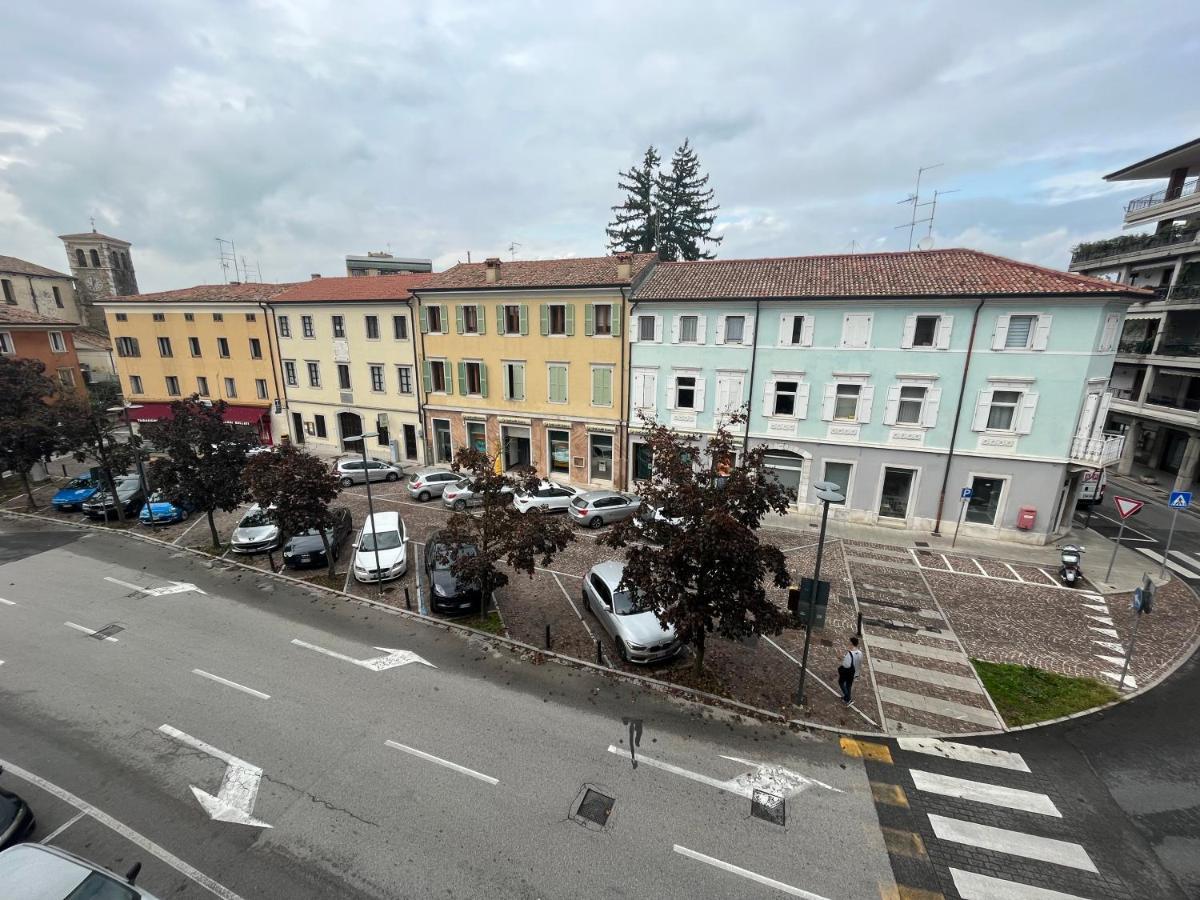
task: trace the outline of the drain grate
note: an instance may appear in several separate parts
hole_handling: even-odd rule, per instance
[[[606,828],[610,823],[615,804],[615,799],[590,785],[584,785],[577,797],[571,816],[578,823],[594,830]]]
[[[113,636],[125,630],[123,625],[112,623],[90,634],[89,636],[98,640],[104,640],[105,638]]]
[[[927,548],[931,545],[927,542],[923,541],[914,541],[914,546]]]
[[[784,797],[757,788],[752,791],[752,800],[751,815],[780,826],[786,826],[786,805]]]

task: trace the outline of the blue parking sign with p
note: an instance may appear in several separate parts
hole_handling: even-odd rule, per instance
[[[964,500],[968,500],[972,498],[973,494],[973,489],[970,487],[963,487],[961,491],[960,499]]]
[[[1173,509],[1186,509],[1190,507],[1192,500],[1192,492],[1188,491],[1173,491],[1170,496],[1169,507]]]

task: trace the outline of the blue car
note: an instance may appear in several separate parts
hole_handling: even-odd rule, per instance
[[[181,522],[187,519],[194,510],[191,505],[186,503],[177,505],[165,500],[162,494],[156,492],[151,498],[149,502],[143,506],[139,514],[139,521],[145,525],[163,525]],[[153,524],[151,520],[151,510],[153,514]]]
[[[55,509],[61,511],[82,510],[83,503],[89,499],[101,489],[101,483],[87,475],[83,475],[73,479],[56,493],[52,499],[52,504]]]

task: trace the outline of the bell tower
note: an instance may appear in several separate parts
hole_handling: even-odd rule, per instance
[[[107,331],[103,310],[95,306],[96,302],[119,296],[135,295],[139,292],[130,252],[131,244],[127,241],[96,232],[93,221],[92,232],[60,235],[66,251],[71,272],[75,279],[81,310],[88,328]]]

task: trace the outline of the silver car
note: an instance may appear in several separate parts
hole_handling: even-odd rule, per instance
[[[607,561],[593,567],[583,581],[583,602],[613,639],[621,661],[641,664],[661,661],[677,655],[682,647],[672,628],[661,626],[654,611],[637,609],[628,590],[618,590],[625,564],[618,561]]]
[[[411,476],[407,484],[409,496],[421,502],[425,502],[434,497],[442,496],[446,488],[459,480],[461,476],[447,469],[432,467],[426,467],[415,471]]]
[[[470,506],[480,506],[483,502],[483,495],[475,493],[471,487],[471,478],[460,478],[443,489],[442,497],[444,505],[448,508],[458,511],[464,510]],[[506,485],[501,487],[501,494],[512,494],[512,488]]]
[[[33,843],[22,843],[0,852],[0,896],[7,898],[113,898],[117,900],[155,900],[154,895],[133,885],[141,866],[139,862],[123,877],[92,863],[84,858],[56,847]]]
[[[542,480],[534,491],[518,490],[514,496],[514,505],[518,511],[523,513],[534,512],[548,513],[565,511],[569,508],[573,499],[581,493],[576,487]]]
[[[572,521],[579,525],[585,525],[594,529],[603,525],[630,519],[636,515],[641,505],[641,499],[635,495],[610,490],[585,491],[572,500],[568,512]]]
[[[247,554],[266,552],[278,548],[284,539],[281,530],[272,513],[271,508],[264,509],[255,504],[246,513],[239,522],[231,537],[230,548],[233,552]]]
[[[397,466],[377,460],[368,459],[364,462],[361,458],[339,460],[334,468],[342,486],[348,486],[366,483],[368,476],[370,481],[380,481],[397,482],[403,475],[402,470]]]

